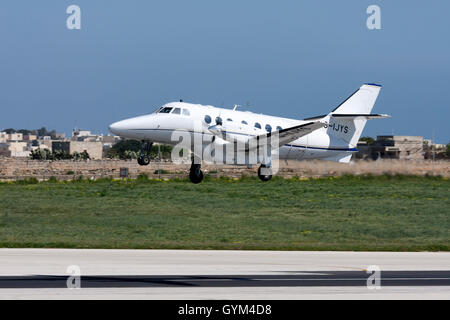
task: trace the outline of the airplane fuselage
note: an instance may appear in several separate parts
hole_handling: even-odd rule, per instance
[[[207,129],[219,120],[222,124],[224,133],[233,138],[258,136],[267,133],[307,123],[308,121],[285,118],[253,113],[253,112],[220,108],[206,105],[192,104],[184,102],[172,102],[162,106],[154,113],[124,120],[115,123],[110,126],[110,132],[125,138],[150,141],[173,146],[179,142],[173,140],[173,132],[189,132],[193,141],[200,136],[205,145],[211,143],[215,135]],[[282,146],[272,152],[277,152],[280,159],[326,159],[346,154],[350,155],[357,150],[354,146],[349,145],[349,140],[345,137],[352,134],[346,125],[335,122],[329,124],[328,128],[322,128]],[[334,130],[336,134],[332,136],[328,134],[329,130]]]

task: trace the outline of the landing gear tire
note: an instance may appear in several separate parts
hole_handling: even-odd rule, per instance
[[[138,157],[137,161],[139,165],[144,166],[148,165],[150,163],[150,159],[148,155],[142,155],[144,156],[140,155],[142,156]]]
[[[200,183],[203,179],[203,173],[200,168],[201,168],[201,165],[197,164],[193,164],[190,169],[189,178],[192,183],[196,184]]]
[[[146,141],[142,141],[141,152],[140,156],[138,157],[137,161],[139,165],[144,166],[148,165],[150,162],[150,153],[152,146],[153,143],[151,142]]]
[[[260,180],[264,182],[269,181],[272,177],[272,169],[269,167],[268,167],[261,165],[258,170],[258,176]],[[265,171],[263,175],[262,170],[263,172],[262,168],[265,169],[264,171],[270,170],[270,174],[266,174],[266,172]]]

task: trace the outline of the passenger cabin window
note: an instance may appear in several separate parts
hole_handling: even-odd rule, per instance
[[[247,125],[248,124],[247,121],[243,120],[242,119],[241,123]]]
[[[222,125],[223,123],[222,118],[220,117],[216,117],[215,121],[217,125]]]
[[[281,126],[277,126],[276,129],[278,131],[282,130],[282,127]]]
[[[179,108],[175,108],[172,113],[173,114],[181,114],[181,109]]]
[[[259,123],[255,123],[254,127],[260,129],[261,129],[261,125]]]
[[[234,121],[230,118],[228,118],[227,121],[231,122]]]
[[[265,128],[267,132],[271,132],[272,131],[272,127],[268,124],[266,124]]]
[[[166,107],[162,108],[159,112],[160,113],[170,113],[173,108],[171,107]]]
[[[211,117],[209,115],[205,115],[204,119],[205,123],[210,124],[211,122]]]
[[[190,116],[190,113],[188,109],[182,109],[182,114],[186,116]]]

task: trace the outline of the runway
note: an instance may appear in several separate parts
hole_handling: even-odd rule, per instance
[[[258,251],[134,250],[30,249],[0,249],[0,299],[283,299],[450,299],[450,253],[336,252]],[[80,270],[79,289],[68,289],[67,285],[70,274],[68,266],[75,266]],[[370,266],[377,266],[379,270],[379,289],[375,288],[375,282],[367,279],[374,273],[365,271]]]

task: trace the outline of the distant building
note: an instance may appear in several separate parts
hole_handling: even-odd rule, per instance
[[[47,137],[42,137],[46,139],[42,139],[38,140],[38,145],[40,149],[48,149],[49,151],[53,151],[52,147],[53,143],[54,142],[50,139],[47,139]]]
[[[81,153],[85,151],[88,153],[91,159],[103,159],[103,153],[102,142],[98,141],[52,141],[52,148],[53,152],[60,150],[64,152],[72,155],[76,152]]]
[[[12,133],[7,135],[7,140],[10,141],[22,141],[23,139],[23,134],[21,133]]]
[[[0,154],[7,157],[27,157],[30,155],[30,151],[28,147],[28,143],[27,142],[15,141],[11,141],[7,143],[0,143]]]
[[[55,139],[58,140],[65,140],[66,136],[65,133],[56,133],[55,135]]]
[[[92,141],[88,142],[84,141],[71,141],[70,144],[70,153],[72,154],[75,152],[81,153],[85,151],[88,153],[91,159],[102,159],[103,157],[103,151],[102,142],[98,141]]]
[[[2,142],[0,142],[0,156],[9,157],[11,156],[11,153],[9,149],[9,144]]]
[[[95,134],[88,130],[82,130],[74,129],[70,140],[66,138],[64,133],[56,133],[54,137],[50,136],[38,136],[30,133],[28,134],[0,132],[0,155],[8,157],[26,157],[30,155],[31,151],[39,149],[46,149],[52,152],[57,150],[61,150],[69,154],[80,153],[86,151],[89,155],[91,159],[102,159],[103,155],[103,149],[107,149],[120,140],[118,136]]]
[[[71,141],[72,140],[79,140],[81,138],[88,137],[92,136],[92,135],[91,131],[87,130],[80,130],[77,128],[75,128],[72,133]]]
[[[30,141],[37,140],[37,135],[29,134],[27,135],[23,135],[23,140],[26,141]]]
[[[446,155],[446,145],[433,143],[433,141],[429,139],[424,139],[424,155],[425,159],[443,159],[447,158]]]
[[[380,158],[403,159],[416,159],[414,160],[424,159],[424,138],[421,136],[403,136],[388,135],[384,136],[378,136],[374,143],[369,145],[363,141],[358,142],[358,153],[354,156],[357,158],[370,158],[374,159]]]
[[[120,137],[119,136],[105,135],[107,136],[103,136],[102,139],[103,143],[111,143],[113,144],[119,141],[120,139]]]
[[[70,141],[52,141],[52,148],[53,152],[58,151],[60,151],[66,154],[70,154]]]

